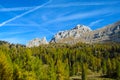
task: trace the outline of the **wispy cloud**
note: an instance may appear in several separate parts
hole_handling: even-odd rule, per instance
[[[77,6],[92,5],[107,5],[118,4],[120,1],[112,2],[83,2],[79,3],[81,2],[74,3],[60,4],[52,5],[54,4],[50,5],[45,5],[51,2],[51,0],[49,0],[49,1],[43,4],[44,5],[29,7],[25,7],[11,8],[0,8],[0,11],[16,11],[27,10],[29,11],[27,11],[22,14],[16,16],[1,23],[0,22],[0,26],[2,26],[10,22],[23,16],[32,12],[34,12],[34,11],[39,9],[43,7],[44,8],[51,8],[55,7],[53,8],[62,7],[68,7]],[[89,14],[87,13],[83,14],[82,15],[80,14],[73,15],[62,18],[58,18],[54,21],[64,21],[73,19],[85,17],[86,16],[87,18],[87,15],[92,15],[90,12]],[[51,20],[50,22],[52,22]]]
[[[25,30],[23,31],[9,31],[9,33],[7,32],[1,32],[0,36],[5,37],[7,36],[3,36],[3,34],[7,34],[9,36],[13,35],[17,35],[22,34],[36,32],[33,30],[26,30],[28,31]]]
[[[5,26],[17,26],[28,27],[32,27],[30,26],[34,27],[32,26],[36,27],[39,27],[41,25],[35,24],[15,24],[17,23],[13,24],[14,23],[10,24],[3,25]]]
[[[91,26],[89,27],[97,25],[99,23],[105,19],[100,19],[95,21],[94,21],[89,24],[88,26]]]
[[[60,4],[56,4],[52,5],[54,4],[45,6],[42,8],[57,8],[64,7],[62,8],[67,7],[81,6],[95,6],[104,5],[108,5],[119,4],[120,2],[120,1],[114,1],[110,2],[76,2],[68,3]]]
[[[41,24],[42,26],[45,25],[46,25],[57,22],[62,22],[66,21],[75,20],[79,19],[80,20],[93,17],[100,15],[104,15],[110,13],[111,11],[107,8],[103,8],[105,9],[95,10],[86,12],[73,14],[66,16],[61,17],[57,17],[56,19],[48,21],[48,22]]]
[[[25,44],[26,40],[24,39],[13,37],[9,37],[11,38],[3,38],[1,39],[0,37],[0,40],[7,41],[10,43],[15,43],[16,44],[22,42],[20,43],[24,42]]]
[[[44,32],[48,32],[48,33],[53,35],[54,33],[47,29],[48,28],[43,28],[45,27],[41,25],[36,23],[37,24],[7,24],[3,26],[15,26],[19,27],[17,26],[22,27],[20,26],[25,27],[35,27],[33,28],[37,27],[35,28],[40,28],[40,29],[46,31]],[[24,33],[31,32],[31,31],[22,31],[23,32],[18,32],[8,33],[11,34],[19,34],[17,33],[21,34]],[[31,30],[34,31],[40,30],[38,29],[34,30]]]
[[[52,5],[54,4],[45,6],[42,8],[53,8],[64,7],[68,7],[81,6],[87,6],[85,5],[90,6],[103,5],[111,5],[120,3],[120,1],[116,1],[118,2],[77,2],[64,4],[60,4]],[[28,10],[32,9],[36,7],[40,7],[38,6],[33,6],[31,7],[17,7],[13,8],[15,7],[11,8],[0,8],[0,12],[4,12],[17,11],[21,11]]]
[[[22,7],[10,8],[0,8],[0,12],[5,12],[16,11],[20,11],[29,10],[34,8],[38,6],[34,6],[32,7]]]
[[[51,0],[49,0],[49,1],[43,4],[32,9],[23,13],[12,18],[1,23],[0,26],[2,26],[8,23],[21,17],[25,15],[35,11],[36,10],[40,9],[41,8],[47,4],[51,2]]]

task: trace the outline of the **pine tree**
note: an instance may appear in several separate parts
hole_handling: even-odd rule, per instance
[[[82,67],[82,80],[87,80],[87,72],[86,74],[87,69],[85,64],[83,62]]]
[[[2,52],[0,52],[0,80],[12,80],[13,78],[13,69],[11,63],[9,59],[9,57],[8,57]],[[9,61],[8,62],[8,60],[9,60]]]
[[[116,70],[117,76],[117,80],[120,80],[120,62],[118,60]]]
[[[105,74],[106,74],[107,71],[106,62],[107,61],[103,60],[102,69],[102,73]]]

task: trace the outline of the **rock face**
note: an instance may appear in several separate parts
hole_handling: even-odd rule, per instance
[[[77,42],[75,41],[79,38],[82,38],[84,36],[82,35],[92,31],[89,27],[82,25],[77,25],[76,27],[70,30],[62,31],[58,32],[54,37],[55,38],[51,38],[53,39],[49,42],[58,43],[72,43]]]
[[[120,21],[118,22],[117,22],[113,24],[109,25],[97,30],[92,31],[89,27],[82,25],[78,25],[74,28],[70,30],[58,32],[52,39],[50,42],[53,43],[64,43],[73,44],[78,42],[93,43],[110,41],[111,43],[111,41],[116,42],[120,42]]]
[[[35,46],[36,47],[40,45],[47,44],[48,44],[48,43],[45,37],[41,39],[37,38],[34,39],[28,42],[29,43],[25,46],[28,47],[34,47]]]

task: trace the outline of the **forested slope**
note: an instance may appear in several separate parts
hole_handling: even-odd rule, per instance
[[[20,45],[13,45],[6,43],[0,43],[0,80],[69,80],[70,76],[76,75],[81,76],[79,73],[83,72],[82,73],[82,76],[83,80],[85,80],[87,77],[87,73],[89,70],[93,72],[97,72],[106,77],[111,77],[120,80],[120,44],[118,43],[114,43],[94,44],[88,44],[80,43],[73,45],[60,44],[56,44],[42,45],[38,47],[28,48],[25,47]]]

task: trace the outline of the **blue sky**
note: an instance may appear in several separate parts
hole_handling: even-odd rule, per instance
[[[120,1],[118,0],[18,0],[0,0],[0,40],[3,40],[8,41],[12,43],[16,43],[25,44],[30,40],[36,38],[41,38],[45,36],[46,36],[47,40],[49,41],[53,36],[55,34],[59,31],[66,30],[73,28],[74,26],[78,24],[82,24],[88,26],[92,29],[94,30],[100,28],[104,26],[115,22],[120,20]]]

